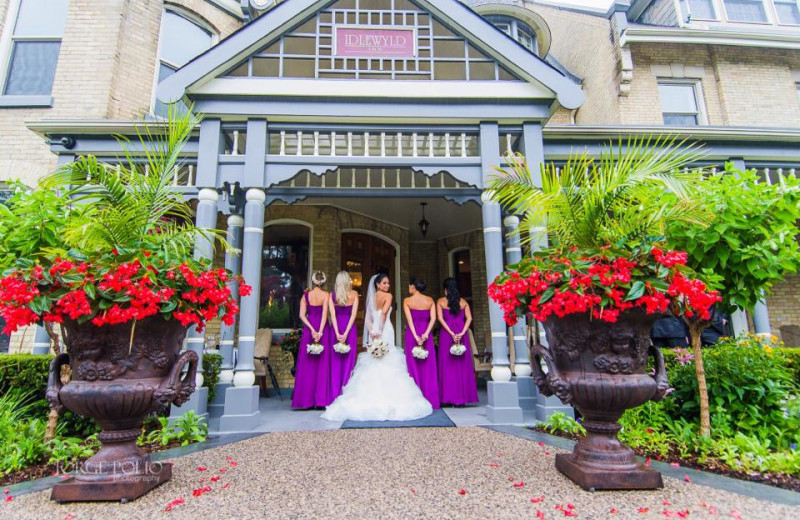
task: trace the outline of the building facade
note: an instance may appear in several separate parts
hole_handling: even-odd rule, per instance
[[[312,270],[349,271],[358,289],[379,269],[389,272],[398,301],[412,275],[424,278],[436,295],[444,277],[455,276],[474,311],[476,344],[494,354],[488,413],[492,420],[513,421],[523,409],[547,405],[533,393],[523,327],[508,331],[497,308],[485,297],[488,282],[522,253],[510,235],[519,222],[485,197],[484,185],[506,152],[523,152],[531,163],[564,161],[574,151],[596,152],[619,137],[673,133],[705,145],[708,164],[758,168],[766,182],[776,182],[800,164],[800,15],[797,0],[640,0],[615,4],[603,12],[518,0],[175,0],[0,0],[0,179],[20,178],[32,187],[42,175],[82,154],[94,154],[113,164],[120,152],[113,135],[133,135],[138,121],[163,117],[169,103],[192,104],[204,118],[187,150],[186,165],[175,177],[175,189],[196,207],[197,225],[225,229],[243,255],[217,259],[242,273],[257,290],[243,301],[240,323],[217,332],[224,356],[223,428],[247,429],[257,408],[258,389],[253,386],[253,351],[257,329],[287,330],[295,325],[296,306]],[[800,328],[798,277],[786,281],[750,316],[753,328],[795,340]],[[26,331],[10,339],[11,352],[42,343],[41,333]],[[274,352],[282,386],[291,386],[291,358]],[[189,348],[202,349],[208,338],[189,337]],[[200,244],[199,252],[212,256],[211,244]],[[735,327],[745,330],[748,321],[740,316]]]

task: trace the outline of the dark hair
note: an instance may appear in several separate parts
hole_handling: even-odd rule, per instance
[[[377,291],[378,286],[382,281],[383,279],[387,279],[389,274],[385,273],[378,273],[375,278],[374,283],[374,287]]]
[[[443,286],[449,309],[452,315],[458,315],[461,309],[460,303],[461,297],[456,279],[451,277],[444,280]]]
[[[427,287],[426,283],[421,279],[416,277],[412,277],[410,280],[410,285],[414,286],[415,287],[417,291],[421,292],[421,293],[425,291]]]

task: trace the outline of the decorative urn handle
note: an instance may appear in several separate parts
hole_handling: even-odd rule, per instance
[[[61,370],[63,366],[69,364],[70,358],[69,354],[63,353],[56,356],[50,363],[47,387],[46,394],[46,398],[49,403],[51,408],[58,412],[59,414],[63,412],[64,406],[59,396],[63,384],[61,380]]]
[[[549,349],[536,341],[530,346],[534,381],[542,393],[546,396],[556,395],[563,403],[568,404],[572,403],[573,397],[571,385],[560,373]],[[541,363],[542,358],[549,369],[547,373],[542,370]]]
[[[196,382],[196,375],[198,363],[198,356],[196,352],[192,351],[184,351],[177,359],[169,375],[159,387],[153,395],[153,399],[158,409],[162,410],[169,406],[173,402],[179,406],[188,401],[191,395],[195,390]],[[183,378],[180,377],[182,370],[188,363],[188,369]]]
[[[654,401],[661,401],[669,394],[670,389],[664,356],[659,347],[651,343],[648,353],[654,357],[655,367],[655,373],[652,377],[656,380],[657,387],[656,393],[652,399]]]

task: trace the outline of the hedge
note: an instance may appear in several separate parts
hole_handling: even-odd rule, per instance
[[[0,396],[12,389],[17,389],[31,396],[34,403],[31,414],[46,419],[49,412],[49,407],[45,397],[49,366],[53,356],[49,355],[15,354],[2,354],[0,358]],[[209,388],[209,401],[214,397],[219,376],[222,357],[218,354],[203,354],[203,364],[204,386]],[[68,435],[89,435],[97,430],[93,421],[73,414],[66,410],[58,424],[63,424]]]

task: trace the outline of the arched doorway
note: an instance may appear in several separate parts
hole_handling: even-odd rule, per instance
[[[341,237],[341,269],[350,273],[354,288],[361,298],[362,304],[359,309],[356,325],[359,332],[363,330],[364,316],[364,307],[363,302],[368,290],[367,286],[371,277],[379,272],[386,272],[393,286],[392,291],[397,302],[399,278],[399,253],[397,245],[390,242],[379,235],[362,230],[343,230]],[[399,314],[395,312],[396,331],[399,335]]]

